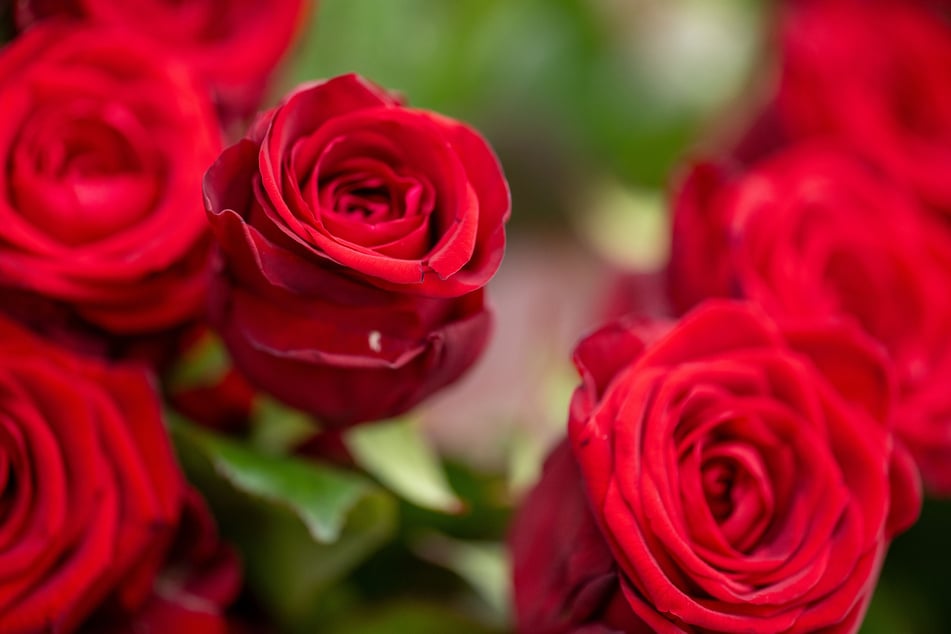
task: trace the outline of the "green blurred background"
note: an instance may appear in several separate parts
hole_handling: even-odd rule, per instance
[[[321,0],[311,31],[304,35],[285,85],[355,71],[405,95],[414,106],[436,110],[472,123],[488,137],[500,154],[512,182],[517,224],[538,216],[550,222],[553,214],[566,212],[565,189],[585,186],[579,180],[601,171],[641,187],[661,187],[680,153],[747,87],[762,41],[763,2],[747,0]]]

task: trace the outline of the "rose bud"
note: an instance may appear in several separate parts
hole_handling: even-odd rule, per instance
[[[186,71],[131,34],[88,27],[44,24],[28,31],[0,52],[0,101],[5,105],[0,137],[0,154],[6,167],[0,174],[4,184],[0,198],[0,291],[7,312],[16,312],[28,295],[33,309],[16,315],[34,327],[88,332],[101,339],[152,335],[174,329],[201,316],[207,288],[207,262],[210,240],[201,207],[200,178],[221,147],[218,126],[208,99]]]
[[[508,190],[497,160],[483,139],[464,125],[432,113],[403,107],[397,99],[355,75],[350,75],[303,87],[259,120],[246,138],[226,150],[205,176],[206,207],[219,247],[220,260],[212,294],[212,319],[228,346],[237,368],[261,389],[336,426],[398,415],[462,374],[480,356],[491,324],[481,288],[498,269],[504,249],[504,225],[510,210]]]
[[[951,214],[951,86],[951,25],[924,2],[901,0],[826,0],[797,5],[784,12],[781,27],[782,67],[778,107],[783,124],[792,136],[816,136],[836,139],[877,164],[903,184],[913,189],[926,204]]]
[[[0,321],[0,500],[0,630],[11,634],[43,631],[72,632],[101,605],[133,614],[148,600],[174,534],[185,497],[185,481],[175,461],[162,419],[159,401],[148,373],[137,367],[110,367],[66,352],[36,338],[8,322]]]
[[[570,404],[568,434],[587,504],[580,504],[568,483],[571,468],[557,467],[557,453],[516,526],[515,548],[516,597],[520,623],[543,623],[537,610],[554,609],[550,622],[632,632],[856,632],[868,606],[890,539],[916,520],[922,495],[913,462],[894,440],[889,426],[893,382],[887,361],[873,341],[850,323],[777,324],[755,305],[713,301],[698,308],[669,329],[629,319],[609,325],[581,342],[574,359],[582,378]],[[609,566],[597,555],[599,537],[608,545],[622,597],[633,617],[618,606]],[[579,517],[564,518],[567,503],[578,512],[590,511],[601,534],[586,528]]]
[[[15,18],[21,29],[48,18],[68,17],[125,30],[137,39],[145,38],[152,41],[168,55],[173,54],[209,87],[224,114],[241,117],[253,114],[259,104],[275,68],[287,52],[307,17],[310,0],[248,0],[221,2],[217,0],[189,0],[185,2],[169,2],[165,0],[136,0],[132,2],[116,2],[112,0],[19,0],[15,5]]]
[[[672,292],[683,309],[706,297],[745,297],[760,303],[770,314],[800,318],[844,317],[853,319],[887,348],[898,373],[900,396],[896,413],[898,432],[913,452],[931,492],[951,495],[951,392],[945,386],[951,379],[951,336],[946,325],[951,316],[951,235],[919,206],[914,197],[853,157],[830,147],[806,144],[789,148],[753,165],[748,172],[734,173],[724,165],[703,164],[693,167],[676,196],[671,271]]]

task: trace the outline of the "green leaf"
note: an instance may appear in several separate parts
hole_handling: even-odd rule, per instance
[[[347,433],[346,443],[357,464],[390,489],[408,501],[424,508],[449,513],[459,513],[465,509],[465,505],[451,489],[438,456],[420,432],[416,423],[410,420],[397,420],[354,428]]]
[[[178,424],[176,428],[177,437],[185,436],[190,443],[202,449],[217,473],[240,491],[252,496],[289,509],[302,521],[315,541],[322,543],[331,543],[337,539],[347,516],[359,500],[371,491],[370,484],[359,477],[310,462],[283,456],[274,456],[198,428]]]
[[[247,584],[285,631],[308,631],[322,593],[391,538],[396,530],[397,500],[363,477],[293,457],[270,455],[252,447],[207,431],[183,421],[173,419],[171,429],[181,462],[190,481],[202,491],[219,520],[222,535],[240,549],[245,566]]]
[[[861,634],[887,634],[897,632],[908,632],[939,631],[939,629],[922,628],[922,623],[927,623],[933,628],[934,622],[929,623],[929,606],[919,598],[910,595],[907,591],[897,590],[891,587],[886,583],[879,583],[860,630]]]
[[[248,584],[283,627],[281,631],[308,632],[318,631],[316,619],[325,608],[324,595],[339,586],[341,580],[392,536],[396,527],[395,514],[392,499],[384,496],[371,496],[356,506],[348,517],[346,527],[333,544],[320,544],[313,542],[303,525],[286,511],[243,514],[232,521],[239,525],[234,532],[242,550]]]
[[[208,333],[203,336],[178,359],[168,375],[167,382],[171,389],[186,389],[206,385],[210,385],[224,376],[231,366],[231,361],[222,341],[215,334]]]
[[[259,393],[254,400],[252,416],[251,443],[265,452],[273,454],[287,454],[303,441],[311,437],[320,429],[314,418],[298,410],[291,408],[268,396]]]
[[[391,634],[395,633],[430,634],[490,634],[496,631],[487,628],[461,615],[440,606],[418,602],[401,602],[375,607],[367,613],[357,614],[328,630],[329,634]]]
[[[485,614],[491,617],[491,621],[502,624],[508,621],[510,598],[509,594],[510,582],[510,567],[505,547],[497,542],[478,542],[458,540],[436,533],[432,533],[425,536],[416,543],[414,550],[420,557],[454,572],[471,586],[485,603],[488,609]]]

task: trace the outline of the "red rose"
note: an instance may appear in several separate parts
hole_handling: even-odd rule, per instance
[[[655,327],[623,320],[596,333],[580,343],[574,359],[584,381],[571,401],[568,432],[591,508],[621,574],[621,588],[632,611],[655,632],[856,632],[871,596],[890,538],[913,522],[920,507],[920,491],[912,463],[893,443],[889,422],[891,383],[888,368],[876,347],[853,326],[779,327],[753,305],[725,303],[704,304],[664,334]]]
[[[0,286],[7,294],[6,310],[15,310],[23,293],[48,300],[52,305],[82,319],[84,324],[114,335],[144,335],[175,327],[200,315],[207,287],[205,272],[209,242],[200,199],[200,175],[221,148],[218,127],[208,100],[187,73],[133,36],[113,31],[50,24],[31,29],[0,52],[0,102],[5,106],[0,131],[0,152],[5,166],[0,172]],[[40,312],[32,310],[25,318],[33,320]]]
[[[901,397],[897,409],[897,429],[914,454],[931,491],[951,494],[951,392],[945,386],[951,379],[951,335],[946,326],[951,316],[951,239],[946,228],[933,221],[911,196],[857,160],[832,148],[806,145],[789,148],[751,167],[750,172],[734,174],[721,165],[696,165],[676,197],[671,271],[673,291],[683,308],[711,295],[751,298],[773,315],[817,319],[833,316],[854,318],[887,348],[897,368]]]
[[[548,456],[541,479],[522,504],[511,528],[510,541],[513,563],[514,596],[517,631],[526,634],[577,634],[581,632],[646,631],[646,625],[631,612],[622,592],[616,564],[590,510],[579,471],[567,442],[563,442]]]
[[[790,134],[835,138],[877,163],[901,182],[913,188],[925,202],[951,214],[951,79],[951,25],[923,4],[904,0],[865,2],[858,0],[831,0],[803,4],[787,12],[782,25],[783,66],[778,106]]]
[[[251,114],[256,109],[273,70],[290,47],[308,12],[309,0],[189,0],[185,2],[169,2],[165,0],[138,0],[131,2],[108,0],[18,0],[14,15],[21,29],[50,17],[64,16],[127,30],[136,38],[144,37],[155,42],[164,50],[172,52],[208,84],[221,104],[240,114]]]
[[[509,214],[508,188],[493,154],[484,141],[468,127],[432,113],[404,108],[393,96],[352,74],[300,89],[259,120],[247,138],[226,150],[205,176],[206,209],[220,246],[221,264],[212,299],[212,315],[241,372],[265,391],[337,425],[397,415],[458,376],[479,357],[490,326],[481,288],[498,269],[504,248],[504,224]]]
[[[159,402],[147,374],[140,369],[111,367],[70,355],[36,339],[5,321],[0,323],[0,468],[0,629],[10,634],[43,631],[71,632],[100,605],[108,602],[130,612],[138,609],[151,593],[156,572],[162,565],[180,513],[186,483],[175,462],[162,421]]]
[[[141,632],[175,632],[179,634],[225,634],[230,631],[224,609],[235,600],[241,587],[241,571],[236,555],[230,547],[220,541],[214,521],[200,495],[193,489],[189,489],[175,540],[164,565],[155,580],[150,594],[143,605],[131,613],[102,610],[88,623],[83,626],[82,631],[91,634],[137,634]]]

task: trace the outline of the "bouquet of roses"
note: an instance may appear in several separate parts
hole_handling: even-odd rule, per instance
[[[947,5],[929,0],[789,0],[767,17],[777,66],[753,117],[677,173],[670,197],[669,259],[648,285],[621,277],[599,327],[578,342],[573,359],[579,378],[557,433],[522,453],[523,483],[441,458],[424,421],[458,411],[488,425],[485,402],[528,392],[525,343],[493,333],[515,302],[491,303],[487,286],[502,264],[513,199],[499,157],[473,126],[424,108],[356,73],[312,80],[282,91],[274,74],[318,9],[309,1],[19,0],[5,10],[6,38],[0,56],[0,632],[500,632],[856,632],[864,622],[893,539],[917,522],[924,498],[951,495],[951,30]],[[461,379],[497,381],[440,409],[435,395]],[[544,267],[553,306],[579,301],[556,267]],[[495,335],[509,351],[505,364],[486,359],[481,378],[470,374]],[[615,241],[641,244],[637,230],[616,232]],[[517,448],[518,434],[497,441]]]

